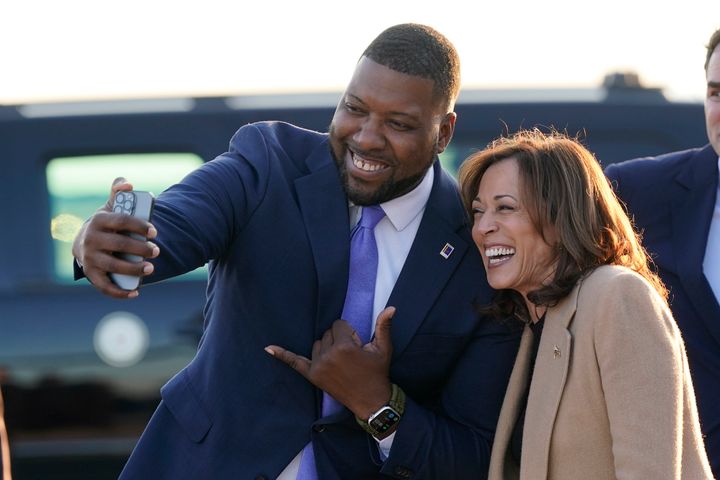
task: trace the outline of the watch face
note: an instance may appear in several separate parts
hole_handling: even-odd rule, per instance
[[[386,432],[396,424],[397,424],[400,419],[400,415],[390,406],[385,406],[370,418],[369,422],[368,422],[371,428],[380,434]]]

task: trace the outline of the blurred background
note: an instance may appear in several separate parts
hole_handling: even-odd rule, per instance
[[[108,2],[88,0],[6,0],[0,2],[2,65],[0,80],[0,103],[89,99],[190,95],[201,96],[308,91],[341,90],[350,77],[358,56],[370,40],[389,25],[406,22],[428,23],[449,37],[461,55],[464,87],[508,88],[513,87],[585,87],[598,85],[608,71],[636,71],[647,85],[661,87],[670,98],[701,98],[703,91],[703,46],[719,22],[717,0],[691,0],[676,2],[606,0],[580,3],[570,0],[495,2],[474,2],[417,0],[345,2],[326,0],[233,1],[135,0]]]

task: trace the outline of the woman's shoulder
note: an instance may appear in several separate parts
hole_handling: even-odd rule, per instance
[[[645,318],[652,323],[658,323],[657,318],[666,318],[665,322],[659,323],[672,323],[668,306],[656,289],[641,275],[627,267],[615,265],[605,265],[595,269],[582,279],[579,286],[578,299],[578,308],[587,307],[589,311],[603,312],[602,318],[615,318],[610,323],[620,318],[630,316],[635,318],[638,323],[646,323],[641,319]]]
[[[597,293],[605,290],[612,291],[629,291],[627,292],[639,291],[654,290],[651,284],[642,276],[633,270],[627,267],[619,265],[602,265],[592,270],[581,279],[579,287],[581,290],[590,289]]]

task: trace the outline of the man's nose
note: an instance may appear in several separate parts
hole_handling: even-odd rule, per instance
[[[373,119],[366,119],[360,126],[360,127],[353,137],[354,142],[358,148],[364,151],[369,151],[381,149],[385,146],[386,140],[380,122]]]

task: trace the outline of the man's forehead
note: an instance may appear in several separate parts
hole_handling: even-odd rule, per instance
[[[434,110],[435,105],[434,84],[432,80],[399,72],[366,59],[367,63],[363,65],[359,64],[345,92],[346,100],[354,99],[369,106],[374,106],[380,109],[418,115],[427,110]]]

